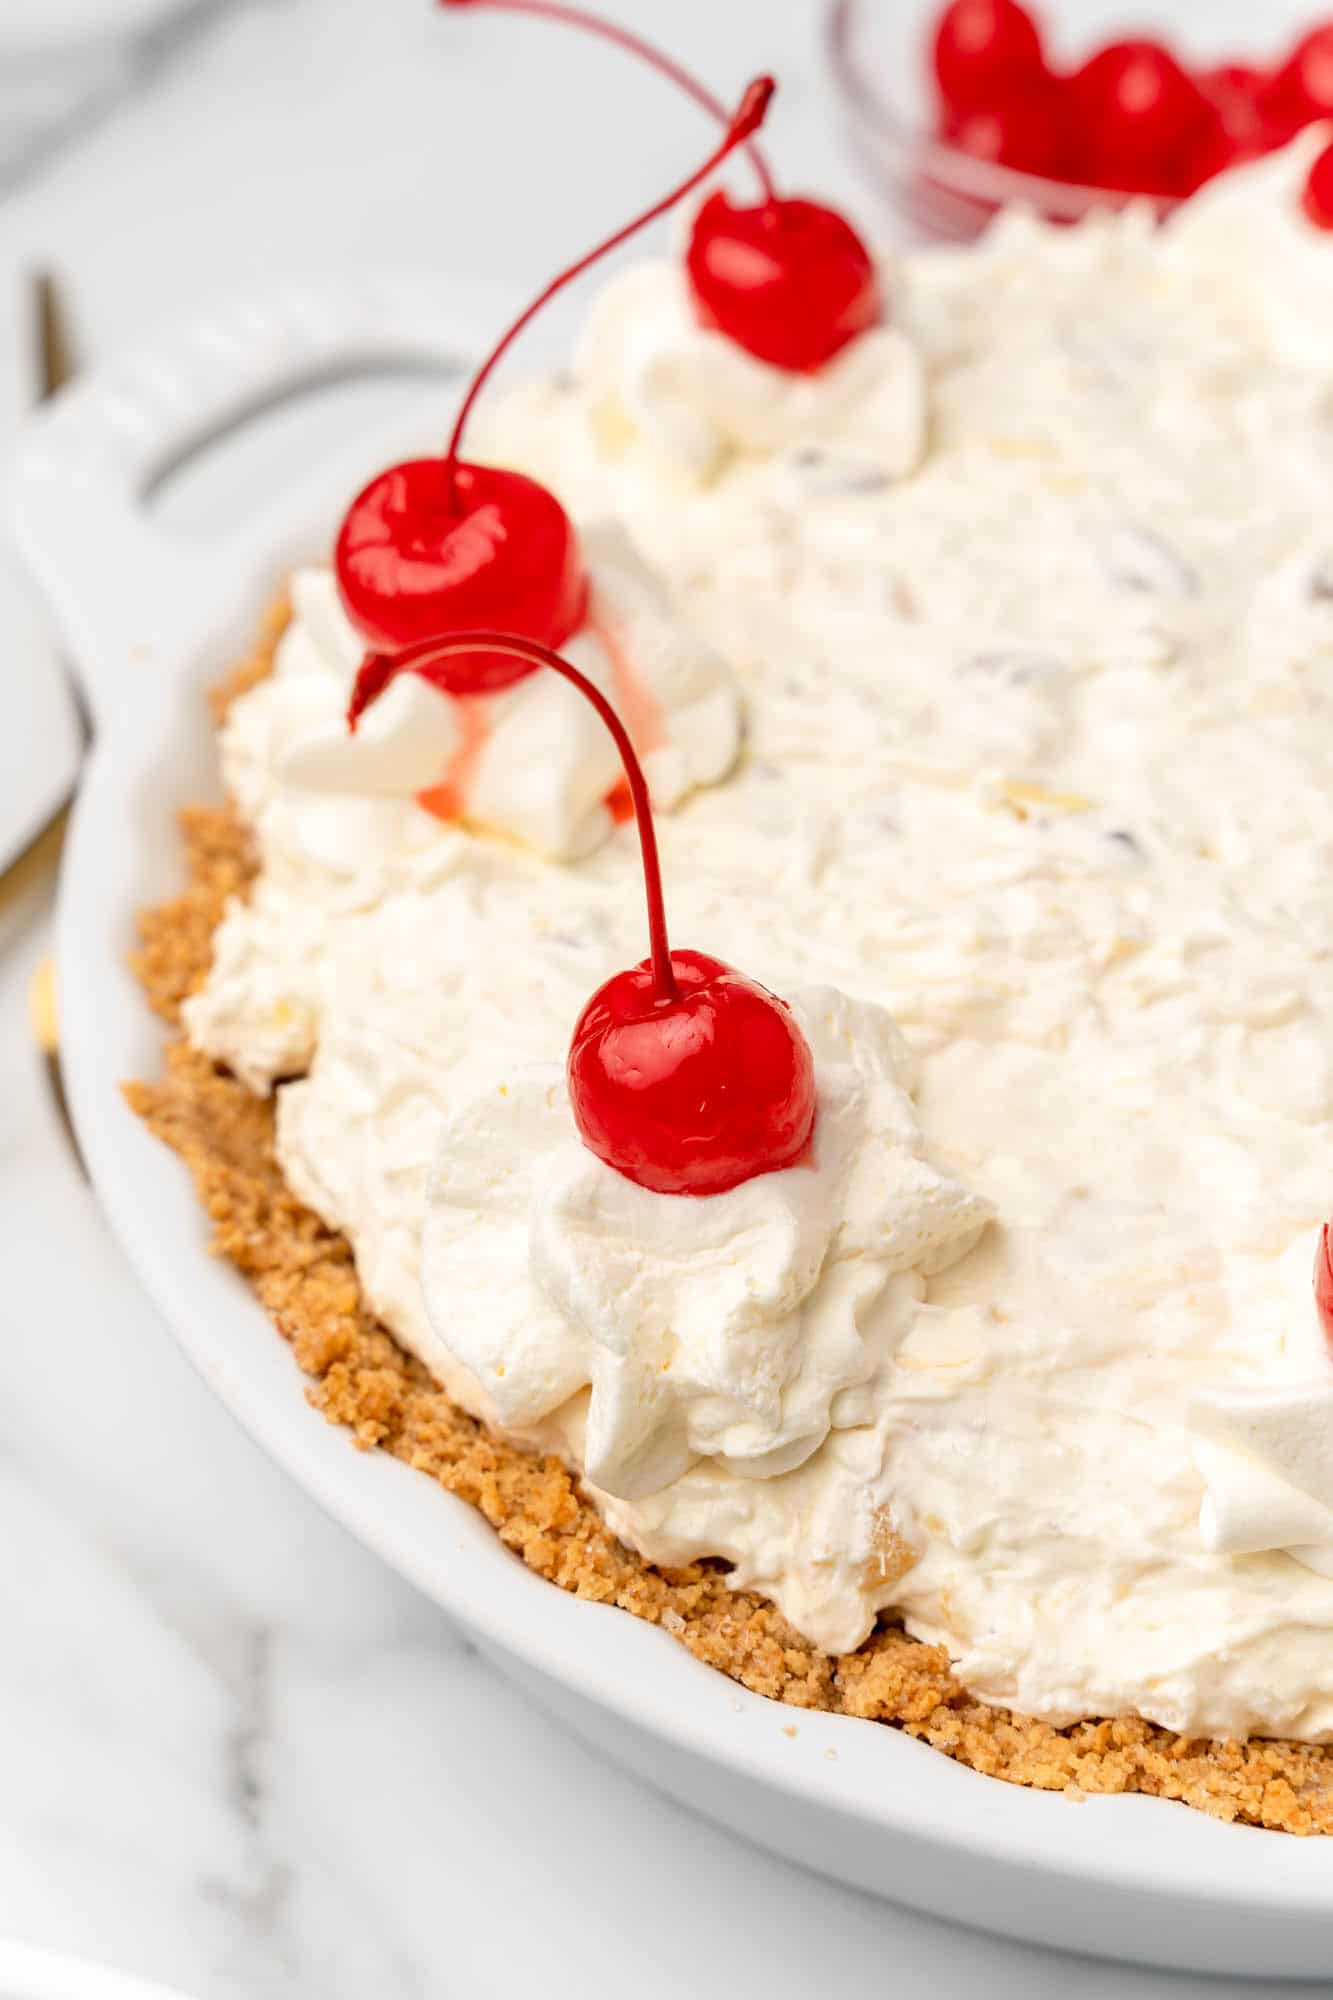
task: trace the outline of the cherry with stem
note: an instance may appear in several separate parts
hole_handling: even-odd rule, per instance
[[[734,115],[721,111],[726,127],[723,138],[706,160],[675,188],[561,272],[531,302],[505,332],[477,372],[462,402],[446,452],[450,499],[457,512],[455,489],[459,451],[466,424],[479,394],[514,341],[551,300],[595,264],[681,202],[762,125],[777,86],[773,78],[761,75],[749,84]]]
[[[622,760],[638,831],[647,906],[650,954],[645,962],[606,981],[587,1003],[574,1030],[567,1063],[570,1103],[581,1138],[594,1154],[627,1178],[655,1192],[699,1197],[725,1192],[757,1176],[799,1164],[809,1156],[815,1124],[816,1096],[812,1052],[788,1006],[764,988],[709,954],[670,948],[654,819],[643,769],[622,719],[596,685],[556,651],[528,638],[495,630],[474,630],[435,639],[362,667],[348,709],[350,728],[397,674],[413,671],[450,693],[460,663],[478,653],[514,656],[532,670],[546,668],[558,674],[589,702],[611,735]]]
[[[461,405],[444,459],[426,458],[389,467],[366,486],[347,510],[336,541],[335,570],[343,608],[376,657],[389,657],[446,632],[495,624],[547,645],[561,645],[586,617],[587,583],[575,530],[557,499],[541,483],[510,470],[466,462],[459,457],[466,426],[478,396],[503,356],[544,305],[598,261],[686,197],[735,149],[747,143],[763,122],[776,87],[771,77],[758,77],[748,87],[721,140],[702,163],[672,190],[556,276],[506,330],[475,374]],[[529,662],[480,653],[455,668],[456,692],[494,693],[533,670]]]
[[[839,212],[804,197],[779,196],[762,153],[750,147],[762,194],[758,205],[742,207],[720,191],[709,197],[695,218],[684,264],[697,320],[727,336],[753,357],[788,373],[818,373],[857,336],[882,320],[883,304],[873,258],[854,229]],[[611,42],[666,77],[709,114],[725,121],[726,111],[714,95],[675,60],[636,33],[562,0],[439,0],[444,7],[523,14],[569,26]]]

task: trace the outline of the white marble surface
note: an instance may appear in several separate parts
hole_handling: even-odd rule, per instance
[[[135,1288],[64,1146],[22,1024],[27,979],[47,937],[51,871],[38,869],[24,895],[0,903],[0,1252],[6,1277],[0,1428],[0,1932],[176,1983],[200,2000],[423,2000],[423,1996],[721,1996],[872,1990],[951,1996],[1238,1996],[1263,1989],[1085,1964],[998,1942],[841,1891],[698,1822],[552,1728],[432,1608],[315,1511],[217,1408]],[[516,280],[543,272],[675,170],[695,128],[652,81],[549,33],[535,58],[518,22],[441,22],[418,0],[255,0],[94,8],[63,0],[68,86],[56,125],[28,93],[31,141],[0,162],[0,272],[31,256],[60,270],[90,359],[200,292],[299,264],[437,261]],[[768,63],[790,78],[780,142],[799,180],[847,185],[817,56],[817,0],[619,0],[621,14],[660,25],[722,85]],[[600,144],[571,146],[564,106],[575,87]],[[95,18],[152,39],[80,43],[78,20]],[[19,73],[5,52],[12,12],[0,9],[0,110]]]

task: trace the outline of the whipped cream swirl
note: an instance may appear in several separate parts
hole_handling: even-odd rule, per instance
[[[579,373],[600,390],[591,419],[611,440],[631,444],[636,434],[677,473],[705,483],[736,453],[768,454],[802,446],[856,460],[882,477],[902,478],[916,466],[924,448],[927,404],[923,366],[911,338],[890,323],[860,334],[813,375],[785,371],[751,355],[727,336],[698,322],[680,260],[642,263],[613,279],[594,305],[576,355]]]
[[[616,1502],[656,1501],[643,1528],[632,1504],[617,1509],[617,1531],[645,1549],[680,1545],[683,1516],[698,1510],[687,1476],[703,1460],[738,1483],[778,1480],[815,1458],[831,1433],[875,1427],[877,1375],[914,1323],[928,1276],[955,1262],[977,1242],[990,1208],[925,1160],[911,1098],[912,1058],[883,1009],[819,988],[790,996],[815,1057],[820,1104],[812,1162],[764,1175],[706,1200],[641,1189],[586,1150],[575,1130],[559,1066],[500,1071],[446,1126],[421,1247],[425,1298],[437,1336],[476,1379],[505,1430],[534,1437],[550,1419],[576,1443],[586,1480]],[[872,1585],[812,1610],[808,1579],[793,1598],[775,1577],[778,1598],[821,1643],[859,1644],[878,1609]],[[717,1528],[696,1521],[691,1538],[712,1549]]]
[[[1166,231],[1163,262],[1169,270],[1197,270],[1204,263],[1227,308],[1252,318],[1276,353],[1291,366],[1325,375],[1329,364],[1328,327],[1333,318],[1333,259],[1329,255],[1329,235],[1306,215],[1301,196],[1311,164],[1333,137],[1333,122],[1307,127],[1290,144],[1235,172],[1218,176],[1177,212]]]
[[[1268,1297],[1256,1310],[1275,1321],[1265,1339],[1260,1319],[1256,1347],[1262,1364],[1254,1380],[1199,1391],[1186,1412],[1191,1451],[1206,1488],[1199,1515],[1200,1540],[1209,1551],[1240,1557],[1280,1550],[1319,1575],[1333,1577],[1333,1362],[1319,1324],[1310,1278],[1319,1231],[1297,1238],[1269,1276]]]
[[[283,713],[268,716],[267,754],[277,784],[293,795],[314,795],[313,827],[328,819],[327,800],[390,801],[389,825],[402,805],[517,839],[550,859],[577,860],[606,838],[616,821],[612,806],[623,776],[615,746],[590,706],[559,677],[538,671],[494,694],[454,698],[412,672],[398,676],[349,733],[344,714],[365,646],[343,611],[331,573],[307,568],[292,581],[293,623],[280,643],[274,669]],[[657,808],[671,810],[698,785],[717,782],[734,763],[740,736],[740,701],[732,674],[715,652],[692,637],[623,532],[604,522],[582,532],[590,589],[588,620],[563,648],[568,658],[618,706],[635,740]],[[228,734],[244,737],[250,719],[241,703]]]
[[[1333,1578],[1333,1380],[1325,1379],[1283,1387],[1216,1392],[1197,1398],[1192,1413],[1192,1450],[1207,1489],[1200,1513],[1200,1534],[1207,1549],[1234,1556],[1281,1550],[1312,1571]]]

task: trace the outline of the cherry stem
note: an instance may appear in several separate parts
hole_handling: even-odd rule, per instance
[[[509,327],[476,374],[462,403],[446,452],[446,493],[449,510],[458,513],[457,486],[458,454],[465,426],[479,393],[512,343],[549,301],[595,263],[679,203],[762,125],[777,85],[769,75],[754,79],[747,87],[722,141],[691,175],[661,199],[556,276]]]
[[[370,655],[354,690],[347,720],[353,729],[360,714],[401,671],[418,671],[430,679],[429,668],[459,654],[500,653],[558,673],[589,702],[612,737],[622,762],[633,806],[641,852],[646,896],[652,972],[658,997],[667,1002],[678,998],[678,987],[671,960],[658,848],[649,791],[640,760],[627,730],[614,706],[589,678],[554,650],[527,637],[478,629],[421,642],[394,655],[391,661]]]
[[[597,36],[634,55],[676,84],[689,98],[725,127],[730,116],[724,103],[672,57],[635,32],[582,8],[563,4],[561,0],[439,0],[442,6],[523,14],[572,26]],[[767,204],[776,199],[776,190],[765,155],[757,145],[751,144],[747,149]]]

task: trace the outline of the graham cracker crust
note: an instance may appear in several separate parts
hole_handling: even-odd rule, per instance
[[[834,1658],[814,1651],[765,1600],[728,1590],[723,1566],[704,1562],[673,1571],[649,1565],[613,1538],[562,1462],[534,1458],[491,1434],[459,1409],[364,1307],[349,1243],[300,1204],[285,1185],[274,1154],[274,1108],[190,1047],[178,1034],[168,1045],[163,1076],[125,1087],[129,1104],[185,1162],[213,1228],[212,1249],[244,1273],[308,1379],[308,1401],[363,1449],[386,1450],[475,1507],[530,1568],[560,1588],[665,1627],[698,1658],[754,1691],[801,1709],[840,1713],[900,1728],[988,1777],[1073,1795],[1142,1793],[1180,1801],[1218,1818],[1296,1834],[1333,1833],[1333,1748],[1267,1740],[1217,1742],[1178,1736],[1134,1717],[1087,1721],[1064,1730],[980,1703],[953,1677],[945,1649],[921,1644],[887,1622],[855,1653]],[[188,878],[182,895],[143,913],[134,965],[152,1009],[178,1029],[180,1004],[207,977],[213,932],[231,896],[244,894],[256,868],[247,832],[232,808],[191,807],[181,816]],[[214,717],[267,673],[288,613],[280,606],[269,616],[254,652],[213,696]]]

